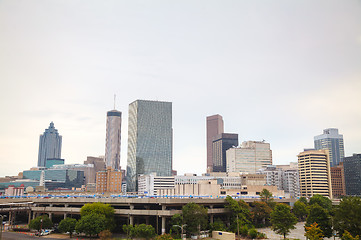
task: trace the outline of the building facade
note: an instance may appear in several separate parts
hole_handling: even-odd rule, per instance
[[[121,135],[121,112],[116,110],[112,110],[107,112],[106,135],[106,142],[105,157],[106,167],[110,167],[113,169],[120,169],[120,157]]]
[[[344,148],[343,135],[338,133],[338,129],[334,128],[330,128],[323,130],[323,134],[314,137],[314,146],[316,150],[325,149],[327,149],[329,153],[330,159],[330,165],[331,167],[336,166],[341,162],[344,157]]]
[[[96,157],[88,156],[86,161],[84,161],[84,164],[93,164],[94,166],[95,172],[103,171],[106,170],[105,162],[104,160],[104,156],[98,157]]]
[[[137,181],[140,174],[149,175],[147,174],[155,173],[159,176],[172,176],[172,151],[173,139],[172,134],[172,102],[137,100],[129,104],[128,150],[127,167],[127,187],[129,192],[137,192]]]
[[[302,152],[298,155],[298,168],[299,172],[300,192],[300,196],[309,198],[316,194],[322,195],[326,197],[332,198],[332,193],[330,171],[330,164],[328,150],[310,150]]]
[[[217,115],[208,116],[206,119],[207,142],[207,172],[212,172],[213,170],[213,155],[212,157],[213,151],[212,152],[213,143],[213,138],[214,138],[218,135],[224,133],[224,124],[222,116],[217,114]]]
[[[345,185],[346,189],[346,194],[348,195],[357,196],[361,196],[361,154],[353,154],[353,156],[347,157],[344,158],[343,166],[344,166]]]
[[[226,156],[226,151],[231,148],[233,147],[237,147],[238,145],[238,134],[226,133],[222,133],[213,138],[212,147],[213,172],[226,172],[226,163],[227,165]]]
[[[270,148],[270,144],[268,143],[256,141],[247,141],[243,142],[241,147],[230,148],[226,153],[227,159],[227,172],[235,172],[252,173],[256,173],[257,171],[270,165],[272,165],[272,151]]]
[[[35,186],[42,185],[41,176],[43,171],[44,177],[44,187],[50,190],[54,190],[58,188],[64,188],[68,189],[77,188],[81,188],[84,184],[84,171],[79,170],[65,169],[49,169],[45,170],[31,170],[23,171],[23,179],[35,180],[39,182],[29,186]],[[26,186],[28,185],[23,184]]]
[[[101,171],[96,173],[96,192],[99,193],[103,193],[107,192],[112,193],[121,193],[122,191],[122,174],[120,170],[115,170],[110,167],[106,167],[108,168],[105,171]]]
[[[259,171],[257,172],[264,174],[266,174],[266,178],[267,182],[266,185],[273,186],[277,186],[278,189],[284,191],[286,197],[288,197],[295,198],[300,196],[299,179],[298,169],[294,168],[289,165],[288,166],[284,165],[279,166],[277,165],[271,165],[266,168]]]
[[[141,195],[155,196],[158,195],[158,190],[163,189],[168,189],[173,188],[175,187],[174,180],[174,176],[156,176],[156,174],[152,174],[148,175],[140,175],[138,178],[138,194]]]
[[[55,123],[51,122],[49,128],[44,130],[46,131],[41,135],[40,136],[39,143],[38,164],[39,167],[45,167],[46,165],[46,160],[49,159],[55,159],[53,158],[59,159],[61,158],[62,136],[60,136],[57,129],[55,129],[54,124]]]
[[[343,162],[340,162],[340,164],[331,168],[331,180],[332,192],[334,197],[339,197],[344,196],[346,195],[345,178],[344,173]]]

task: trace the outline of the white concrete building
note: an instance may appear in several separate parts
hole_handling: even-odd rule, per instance
[[[246,141],[248,142],[243,142],[241,147],[231,148],[227,150],[226,155],[227,168],[227,172],[255,173],[260,169],[265,168],[269,165],[272,165],[272,152],[270,149],[270,144],[263,141],[262,142],[256,141]]]
[[[299,197],[300,193],[299,186],[299,177],[298,172],[297,165],[292,164],[290,165],[271,165],[265,168],[258,171],[258,173],[267,175],[266,176],[266,185],[272,186],[276,186],[280,190],[284,190],[285,193],[287,197]]]
[[[175,181],[174,176],[158,176],[157,177],[155,173],[148,175],[139,175],[138,180],[138,194],[140,195],[144,195],[155,196],[158,194],[158,190],[163,189],[175,188]]]

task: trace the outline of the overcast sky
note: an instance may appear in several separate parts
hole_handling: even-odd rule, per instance
[[[181,174],[187,172],[201,173],[206,171],[206,116],[216,114],[223,115],[226,132],[238,133],[240,141],[264,139],[271,144],[274,164],[286,164],[297,159],[296,155],[305,148],[313,147],[313,137],[322,133],[323,129],[331,127],[339,128],[344,137],[346,157],[361,150],[361,0],[341,1],[337,0],[313,1],[238,1],[217,0],[132,1],[46,0],[0,0],[0,176],[13,175],[37,165],[39,137],[52,120],[63,137],[62,156],[66,163],[83,163],[87,156],[105,155],[106,111],[113,109],[113,97],[116,93],[116,108],[123,112],[121,155],[121,168],[126,169],[128,119],[128,104],[137,99],[172,101],[173,107],[174,150],[173,156],[174,168]]]

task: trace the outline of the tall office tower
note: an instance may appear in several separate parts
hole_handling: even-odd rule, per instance
[[[207,172],[211,172],[213,171],[213,167],[212,148],[213,138],[222,133],[224,133],[224,125],[222,116],[221,116],[217,114],[217,115],[208,116],[206,119],[207,123]]]
[[[121,112],[120,112],[116,110],[112,110],[107,112],[106,140],[105,159],[106,167],[110,167],[115,170],[120,169],[120,155],[121,133]]]
[[[323,134],[314,137],[314,146],[316,150],[324,149],[328,149],[330,158],[330,165],[331,167],[336,166],[341,162],[344,157],[344,148],[343,135],[338,133],[338,129],[334,128],[329,128],[324,130],[323,129]]]
[[[213,168],[212,166],[213,172],[226,172],[226,151],[231,148],[233,147],[237,147],[238,145],[238,134],[226,133],[222,133],[214,137],[212,144],[212,150]]]
[[[262,141],[247,141],[243,142],[241,147],[231,148],[226,153],[227,158],[227,162],[226,164],[227,168],[227,172],[237,172],[252,173],[256,173],[260,169],[265,168],[270,165],[272,165],[272,151],[270,148],[270,144]]]
[[[46,131],[41,135],[40,136],[39,144],[38,163],[38,167],[45,167],[46,165],[46,160],[49,159],[60,159],[61,157],[62,136],[60,136],[57,129],[55,129],[54,124],[55,123],[51,122],[49,128],[44,130]]]
[[[361,194],[361,154],[353,154],[353,156],[347,157],[345,157],[343,163],[344,169],[345,183],[346,191],[346,195],[355,195],[360,196]]]
[[[171,176],[172,172],[172,146],[173,142],[172,133],[172,102],[137,100],[129,104],[128,148],[127,169],[127,185],[128,191],[134,192],[138,190],[137,185],[138,176],[141,174],[148,174],[155,173],[159,176]]]
[[[332,198],[332,193],[330,171],[330,166],[328,150],[309,150],[302,152],[298,156],[298,164],[300,187],[300,195],[303,197],[311,197],[316,194],[319,194],[328,197]]]

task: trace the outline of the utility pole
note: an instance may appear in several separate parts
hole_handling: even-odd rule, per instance
[[[238,221],[239,218],[237,213],[237,234],[239,239],[239,219]]]

